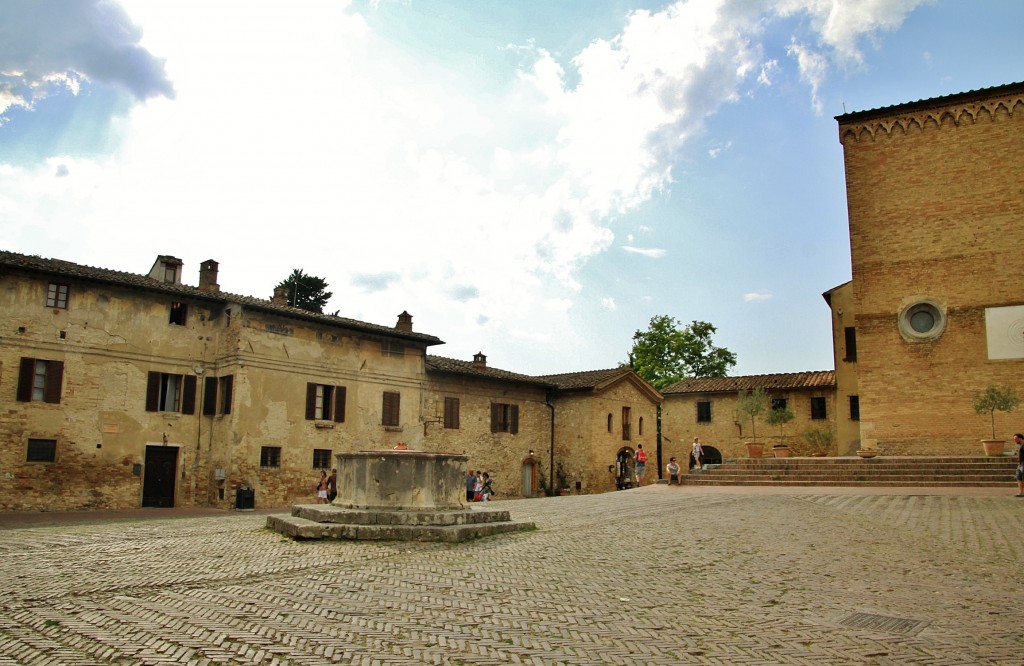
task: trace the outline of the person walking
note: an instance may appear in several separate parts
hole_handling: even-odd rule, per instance
[[[1018,447],[1018,466],[1015,473],[1015,477],[1018,487],[1018,492],[1015,496],[1019,498],[1024,497],[1024,434],[1018,433],[1014,435],[1014,440]]]
[[[467,502],[472,502],[474,499],[476,479],[476,475],[473,470],[469,469],[466,479],[466,496]]]
[[[337,469],[333,468],[328,479],[328,503],[333,503],[337,496]]]
[[[643,444],[638,444],[635,456],[635,466],[634,470],[638,487],[642,486],[643,479],[645,475],[647,459],[647,455],[643,448]]]
[[[695,463],[695,468],[702,471],[702,461],[703,451],[698,437],[694,437],[692,447],[692,453]]]
[[[488,502],[493,494],[492,480],[488,472],[484,472],[482,476],[483,483],[482,486],[482,501]]]

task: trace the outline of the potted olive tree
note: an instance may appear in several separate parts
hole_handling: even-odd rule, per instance
[[[776,458],[786,457],[790,457],[790,448],[785,444],[784,433],[784,425],[796,418],[793,412],[788,406],[779,408],[770,409],[765,419],[767,423],[772,426],[778,425],[780,429],[780,438],[779,443],[773,446],[773,453]]]
[[[995,421],[995,411],[1010,412],[1020,405],[1021,400],[1012,386],[1003,386],[989,385],[985,390],[976,392],[973,397],[972,404],[976,413],[980,415],[988,413],[990,417],[992,439],[982,439],[982,443],[985,454],[991,456],[1002,455],[1005,445],[1005,440],[996,438]]]
[[[756,418],[770,407],[769,397],[763,388],[757,388],[751,391],[740,390],[737,395],[737,408],[739,413],[750,419],[751,425],[751,440],[745,443],[749,458],[760,458],[763,453],[764,444],[756,439]]]

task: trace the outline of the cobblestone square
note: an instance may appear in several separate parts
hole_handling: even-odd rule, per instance
[[[784,490],[682,488],[660,485],[616,493],[496,502],[518,520],[535,521],[537,530],[459,544],[293,541],[265,528],[266,512],[214,512],[195,516],[147,513],[83,520],[26,521],[5,513],[0,520],[0,664],[872,664],[1024,664],[1024,501],[1001,489],[976,491],[806,488]]]

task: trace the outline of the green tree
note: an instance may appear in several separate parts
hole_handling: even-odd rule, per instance
[[[651,318],[648,331],[635,331],[629,364],[640,376],[660,390],[682,379],[692,377],[724,377],[736,363],[736,355],[725,348],[713,346],[711,339],[717,329],[709,322],[695,321],[684,327],[673,317],[660,315]]]
[[[328,284],[323,278],[307,274],[301,269],[293,269],[292,273],[284,280],[277,285],[278,288],[285,287],[288,291],[288,304],[298,308],[312,312],[323,313],[323,309],[329,299],[333,296],[332,292],[326,291]]]

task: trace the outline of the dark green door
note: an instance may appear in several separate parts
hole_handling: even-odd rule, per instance
[[[174,506],[175,484],[177,465],[178,447],[158,446],[147,446],[146,450],[143,485],[143,507],[157,507],[162,508]]]

